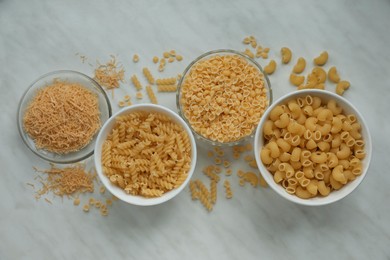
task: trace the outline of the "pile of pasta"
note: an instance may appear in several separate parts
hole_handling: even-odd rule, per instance
[[[65,154],[71,152],[77,151],[86,146],[100,128],[101,123],[100,118],[99,101],[97,95],[79,83],[73,83],[54,79],[53,83],[39,90],[26,109],[23,119],[23,126],[28,135],[33,139],[37,148],[42,148],[54,153]]]
[[[189,137],[185,130],[168,116],[157,112],[136,111],[125,115],[118,116],[114,126],[104,143],[102,149],[102,164],[104,173],[112,183],[123,189],[127,193],[133,195],[140,195],[146,197],[158,197],[171,190],[180,186],[187,179],[191,161],[191,145]]]
[[[362,160],[365,156],[364,141],[360,132],[361,126],[354,114],[344,114],[342,108],[333,100],[325,102],[318,97],[308,95],[289,101],[285,104],[277,106],[270,112],[269,117],[263,126],[263,135],[265,139],[265,144],[261,151],[260,156],[263,163],[272,174],[275,182],[281,184],[289,194],[294,194],[299,197],[305,199],[317,196],[326,196],[333,190],[338,190],[362,173]]]
[[[269,103],[267,96],[267,91],[264,81],[264,76],[255,66],[251,64],[245,59],[237,55],[216,55],[209,58],[198,61],[185,77],[181,91],[180,101],[184,116],[195,131],[202,136],[211,140],[223,143],[234,142],[252,134],[261,117]]]

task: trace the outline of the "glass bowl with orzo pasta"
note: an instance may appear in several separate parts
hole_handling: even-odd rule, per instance
[[[201,55],[188,65],[178,85],[176,100],[179,113],[190,127],[197,139],[214,146],[233,146],[243,143],[253,136],[257,125],[264,112],[272,102],[272,92],[269,80],[258,63],[252,59],[241,53],[233,50],[214,50]]]
[[[18,113],[18,129],[23,141],[31,151],[43,159],[55,163],[72,163],[80,161],[87,158],[93,154],[94,150],[94,145],[98,133],[102,125],[112,114],[110,102],[105,92],[99,84],[91,78],[79,72],[66,70],[52,72],[44,75],[32,83],[23,95],[19,104]]]

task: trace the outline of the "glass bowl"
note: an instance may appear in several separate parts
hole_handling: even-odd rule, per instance
[[[186,80],[193,70],[197,70],[197,65],[203,63],[203,61],[220,57],[236,57],[247,66],[253,67],[255,72],[260,76],[263,84],[267,101],[262,112],[263,113],[272,102],[272,91],[269,79],[263,71],[262,67],[255,61],[249,57],[237,51],[225,49],[219,49],[221,50],[216,50],[205,53],[197,58],[188,65],[183,74],[183,75],[178,84],[178,89],[176,95],[176,102],[179,114],[181,115],[194,134],[196,139],[207,145],[228,147],[238,145],[246,142],[254,136],[258,122],[260,121],[261,115],[252,122],[252,128],[250,133],[238,137],[235,140],[223,141],[208,137],[196,130],[189,119],[186,115],[187,112],[184,103],[186,97],[183,96],[183,89],[186,88],[188,89],[193,88],[193,84],[189,87],[185,87],[187,83]],[[223,91],[226,91],[230,88],[236,87],[235,83],[230,83],[230,86],[226,84],[229,78],[234,80],[233,74],[234,70],[232,68],[229,75],[223,78],[227,81],[222,80],[218,83],[222,84]],[[215,101],[217,97],[214,96],[206,102],[209,103]],[[222,74],[214,73],[211,77],[215,78]],[[216,120],[210,119],[209,124],[213,124]],[[210,113],[208,110],[203,115]],[[208,71],[212,71],[211,67],[209,67]],[[255,85],[254,90],[256,87],[255,82],[251,85]],[[228,102],[233,102],[234,98]],[[244,116],[244,121],[248,119]],[[222,127],[218,127],[222,132]]]
[[[150,206],[164,203],[178,195],[186,186],[190,180],[195,170],[197,159],[197,149],[195,139],[189,127],[179,115],[171,110],[160,105],[150,104],[137,104],[122,109],[113,115],[102,127],[96,141],[94,157],[95,167],[97,173],[104,186],[114,195],[121,200],[127,203],[140,206]],[[112,183],[103,171],[102,160],[102,150],[103,144],[107,137],[115,126],[117,117],[126,115],[139,112],[138,111],[159,113],[169,117],[174,122],[180,125],[188,135],[191,148],[191,162],[186,179],[180,186],[164,193],[159,197],[144,197],[140,195],[134,195],[126,193],[125,191]]]
[[[78,151],[61,154],[49,151],[41,148],[37,148],[32,138],[28,135],[23,126],[23,119],[25,111],[32,100],[36,95],[37,91],[50,85],[54,80],[58,80],[73,83],[78,83],[97,95],[98,99],[100,114],[101,126],[112,115],[112,111],[110,102],[103,88],[93,79],[79,72],[67,70],[57,71],[51,72],[42,76],[32,83],[23,95],[19,104],[17,118],[18,130],[23,141],[32,152],[41,158],[49,162],[65,164],[66,163],[74,163],[85,159],[92,155],[94,151],[94,147],[99,130],[94,135],[91,141],[85,146]]]
[[[355,190],[366,176],[370,164],[372,153],[372,145],[371,136],[367,124],[360,112],[347,100],[339,95],[328,91],[322,90],[309,89],[307,90],[301,90],[292,92],[280,98],[271,105],[264,114],[257,128],[254,140],[254,148],[255,158],[260,172],[270,187],[283,198],[295,203],[308,206],[318,206],[330,204],[340,200],[348,195]],[[288,101],[297,99],[298,98],[304,98],[309,95],[312,97],[319,97],[323,102],[327,102],[330,100],[335,100],[338,106],[342,108],[344,114],[354,114],[361,126],[360,133],[364,141],[364,148],[366,155],[364,159],[362,159],[361,171],[360,175],[356,175],[356,179],[348,181],[344,186],[337,190],[331,190],[327,196],[318,196],[305,199],[299,197],[294,194],[290,194],[279,184],[275,182],[272,173],[267,169],[267,165],[263,164],[260,155],[261,151],[265,144],[265,141],[263,135],[263,130],[265,123],[269,117],[271,110],[280,105],[287,104]]]

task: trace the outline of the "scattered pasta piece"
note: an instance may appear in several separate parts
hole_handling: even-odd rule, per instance
[[[191,196],[192,200],[196,200],[199,199],[199,195],[196,183],[194,181],[190,181],[189,186],[191,194]]]
[[[159,62],[159,58],[156,56],[154,56],[152,62],[153,60],[153,63],[157,64]]]
[[[174,85],[157,85],[158,92],[176,92],[177,90],[177,85],[173,84]]]
[[[215,161],[214,159],[215,164],[219,165],[222,164],[222,159],[217,157],[216,156]]]
[[[246,155],[244,158],[245,161],[248,162],[255,160],[253,159],[255,158],[251,155]]]
[[[129,95],[125,95],[123,100],[125,101],[129,101],[131,97]]]
[[[80,199],[79,198],[75,198],[73,202],[74,205],[77,206],[80,204]]]
[[[139,56],[136,54],[134,54],[133,58],[133,62],[136,63],[139,61]]]
[[[226,168],[230,167],[231,163],[230,161],[225,161],[227,160],[223,161],[223,164],[225,168]]]
[[[105,64],[99,64],[98,62],[98,66],[95,70],[95,74],[94,79],[101,85],[107,89],[119,88],[119,82],[124,82],[124,70],[122,66],[118,67],[116,60],[114,56],[111,56],[112,59]]]
[[[232,173],[232,169],[228,168],[230,169],[226,169],[225,175],[228,176],[230,176]]]
[[[124,107],[125,106],[125,102],[123,101],[119,101],[118,104],[119,107]]]
[[[271,60],[264,68],[264,72],[268,75],[270,75],[274,73],[276,69],[277,65],[275,61],[276,60]]]
[[[214,155],[213,151],[208,151],[207,154],[208,157],[213,157]]]
[[[175,77],[170,77],[172,78],[161,78],[156,80],[156,84],[159,85],[175,85],[177,80]]]
[[[133,75],[131,78],[131,80],[133,84],[138,91],[142,89],[142,86],[136,75]]]
[[[313,60],[315,65],[319,66],[323,66],[325,63],[326,65],[326,63],[328,59],[328,55],[327,51],[323,51],[318,57],[314,58],[314,60]]]
[[[138,91],[136,94],[136,98],[138,99],[142,99],[143,97],[143,95],[141,91]]]
[[[103,186],[101,186],[99,190],[100,193],[104,194],[106,190],[107,189]]]
[[[292,57],[292,53],[290,49],[287,47],[283,47],[281,48],[282,62],[284,64],[288,64],[290,61]]]
[[[339,81],[339,83],[337,83],[336,88],[336,93],[339,95],[343,95],[345,91],[346,90],[350,87],[350,83],[347,81],[346,81],[342,80],[344,81]]]
[[[154,84],[155,82],[155,80],[149,69],[145,67],[144,69],[143,67],[143,73],[147,80],[148,80],[149,84]]]
[[[176,60],[180,62],[181,61],[183,60],[183,57],[180,55],[176,55]]]
[[[157,99],[153,90],[151,86],[146,86],[146,90],[148,95],[151,102],[151,103],[156,104],[158,103]]]
[[[86,204],[83,206],[83,210],[86,212],[89,212],[90,207],[88,206],[90,205]]]
[[[255,173],[251,172],[248,172],[244,174],[242,178],[246,181],[251,183],[252,186],[255,187],[257,186],[259,181],[257,175]]]
[[[50,200],[46,198],[45,197],[45,201],[50,204],[52,204],[51,200]]]
[[[210,195],[211,203],[214,204],[216,203],[217,197],[217,182],[216,180],[212,180],[210,184]]]
[[[225,180],[224,182],[225,192],[226,195],[225,195],[227,199],[231,199],[233,197],[233,193],[231,189],[231,186],[229,180]]]

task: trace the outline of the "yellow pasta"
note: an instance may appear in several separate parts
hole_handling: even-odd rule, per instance
[[[142,89],[142,86],[136,75],[133,75],[131,78],[131,80],[134,86],[135,86],[138,91]]]
[[[102,159],[103,172],[109,179],[111,183],[121,188],[128,194],[137,195],[148,197],[157,197],[181,185],[187,178],[190,167],[191,159],[191,146],[189,143],[189,138],[180,125],[176,123],[168,116],[158,113],[153,113],[139,111],[116,117],[116,122],[107,139],[103,144],[102,151]],[[125,137],[120,138],[120,129],[123,124],[127,128]],[[136,139],[132,138],[137,135]]]
[[[361,174],[362,170],[361,159],[365,158],[364,143],[361,133],[361,126],[354,114],[346,115],[334,100],[324,101],[320,97],[307,95],[277,106],[269,112],[269,117],[265,122],[263,129],[264,145],[260,151],[260,159],[273,176],[274,181],[284,187],[287,193],[293,194],[302,199],[307,199],[317,196],[327,196],[330,192],[341,188]],[[326,75],[321,68],[317,68],[314,73],[319,77],[313,80],[323,81]]]
[[[173,85],[175,84],[171,85],[157,85],[158,92],[176,92],[177,88],[177,85]]]
[[[149,84],[154,84],[155,82],[155,80],[149,69],[145,67],[144,69],[143,67],[143,73],[147,80],[148,80]]]
[[[173,77],[169,78],[161,78],[156,80],[156,84],[159,85],[175,85],[177,80],[176,77]]]
[[[146,86],[146,90],[150,100],[153,104],[157,104],[158,102],[154,92],[151,86]]]

